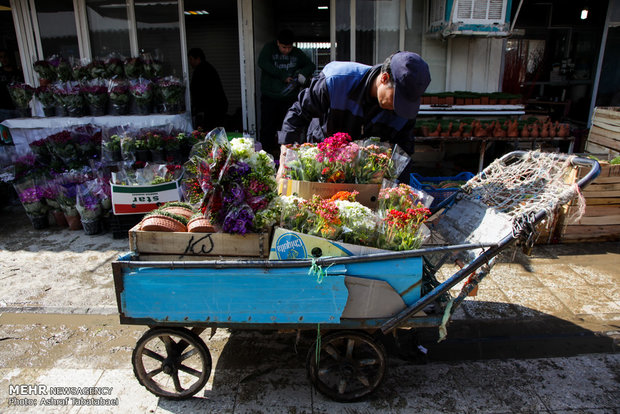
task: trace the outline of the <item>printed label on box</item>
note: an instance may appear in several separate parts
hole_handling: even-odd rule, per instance
[[[111,184],[112,202],[114,215],[145,213],[149,212],[159,207],[166,202],[177,201],[181,201],[181,195],[179,185],[179,179],[177,181],[149,186],[128,186]]]

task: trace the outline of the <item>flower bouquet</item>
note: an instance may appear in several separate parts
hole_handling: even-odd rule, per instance
[[[136,151],[135,138],[127,134],[121,136],[120,144],[121,148],[121,154],[123,161],[135,161],[135,149]]]
[[[94,80],[82,88],[82,92],[88,104],[90,114],[94,116],[101,116],[105,115],[106,111],[107,104],[108,98],[108,91],[105,85],[100,81]]]
[[[123,115],[127,114],[128,110],[128,106],[130,98],[129,91],[129,87],[127,83],[123,81],[115,80],[110,80],[108,84],[108,92],[110,104],[110,109],[109,113],[112,115]]]
[[[42,164],[48,164],[51,160],[51,156],[50,151],[48,147],[48,139],[44,138],[31,142],[29,145],[30,148],[35,155],[37,161]]]
[[[181,162],[182,155],[181,146],[181,142],[175,136],[169,135],[164,137],[164,148],[167,162]]]
[[[134,78],[138,78],[143,75],[143,62],[141,58],[137,57],[132,57],[134,58],[129,58],[125,60],[124,65],[124,70],[126,77],[131,79]]]
[[[342,232],[341,237],[344,242],[354,244],[368,246],[375,246],[377,239],[377,228],[379,220],[376,214],[370,209],[355,201],[355,196],[359,193],[355,192],[340,192],[334,195],[331,199],[335,204],[338,209],[342,225]]]
[[[151,107],[153,95],[153,84],[148,80],[140,78],[140,79],[130,81],[130,92],[134,99],[135,104],[135,108],[136,114],[141,115],[146,115],[151,113]]]
[[[59,196],[59,191],[58,186],[55,180],[51,180],[42,185],[43,195],[46,203],[49,207],[57,225],[61,227],[67,227],[68,225],[65,217],[58,200]]]
[[[105,77],[106,75],[106,67],[103,61],[99,60],[94,60],[87,66],[88,72],[89,74],[91,79],[100,79]]]
[[[393,169],[392,152],[391,148],[374,144],[370,144],[365,146],[361,146],[355,165],[355,176],[358,183],[365,183],[380,184],[387,175],[389,176]]]
[[[180,80],[171,76],[160,79],[157,83],[161,102],[160,113],[168,113],[172,114],[181,112],[182,108],[182,103],[184,99],[184,93],[185,89]]]
[[[146,141],[147,148],[149,149],[152,162],[165,162],[165,157],[164,138],[165,136],[163,132],[157,131],[148,131],[140,136],[141,139]]]
[[[29,105],[34,93],[34,89],[29,85],[25,83],[16,83],[16,82],[8,85],[9,92],[10,96],[18,111],[20,117],[29,117],[31,113],[30,107]]]
[[[191,202],[201,202],[201,211],[225,232],[243,234],[252,231],[262,230],[266,220],[265,215],[256,215],[269,207],[275,196],[275,167],[272,159],[265,151],[255,152],[253,140],[248,138],[235,138],[229,142],[223,129],[219,128],[210,132],[204,141],[195,145],[190,160],[184,165],[187,173],[184,183],[184,189]]]
[[[420,203],[414,208],[409,208],[404,211],[394,210],[388,210],[382,224],[382,230],[379,234],[377,244],[379,248],[394,250],[411,250],[418,249],[423,243],[422,223],[430,216],[430,211]]]
[[[72,70],[71,66],[67,60],[59,56],[53,56],[49,61],[50,65],[53,67],[57,77],[60,82],[66,82],[72,80]]]
[[[58,201],[64,214],[70,230],[79,230],[82,226],[80,217],[76,207],[77,185],[80,184],[80,180],[70,174],[65,174],[59,178],[59,185]]]
[[[47,212],[47,206],[45,202],[44,193],[43,189],[32,180],[27,180],[14,185],[19,198],[32,224],[35,229],[42,229],[48,227]]]
[[[105,65],[105,76],[109,78],[118,78],[124,76],[123,61],[118,57],[112,55],[106,59],[104,63]]]
[[[71,168],[77,166],[79,158],[79,154],[74,142],[69,131],[66,130],[47,137],[47,141],[50,147],[51,153],[63,161],[65,165]]]
[[[77,81],[82,81],[87,80],[91,78],[91,76],[88,65],[82,63],[78,61],[73,65],[72,72],[73,79]]]
[[[101,144],[101,132],[100,128],[95,127],[89,124],[89,125],[78,126],[73,129],[71,133],[72,140],[77,147],[81,158],[84,159],[92,159],[97,157]]]
[[[67,116],[74,117],[83,116],[84,110],[84,101],[81,88],[78,82],[66,82],[66,83],[56,84],[55,88],[56,94],[56,98],[58,102],[66,112]]]
[[[41,85],[46,85],[50,83],[55,81],[57,77],[56,72],[53,66],[47,61],[43,60],[38,61],[34,62],[33,67],[34,71],[39,75]]]
[[[48,86],[41,86],[35,89],[35,96],[41,103],[43,107],[43,112],[46,117],[51,117],[55,115],[55,110],[56,100],[54,96],[54,92],[52,88]]]
[[[102,213],[102,208],[99,197],[97,195],[99,184],[98,180],[91,180],[78,185],[77,184],[76,208],[80,216],[82,226],[86,235],[91,235],[99,233],[101,230],[100,220]]]
[[[351,142],[351,137],[345,133],[337,133],[332,136],[327,138],[317,145],[318,152],[315,159],[321,164],[321,168],[319,178],[319,182],[337,183],[342,182],[356,182],[355,171],[353,167],[355,159],[359,151],[359,146],[355,143]]]
[[[317,160],[317,156],[319,151],[315,144],[305,143],[298,147],[292,148],[286,151],[285,165],[287,177],[295,180],[316,182],[319,178],[321,170],[322,170],[321,165]]]

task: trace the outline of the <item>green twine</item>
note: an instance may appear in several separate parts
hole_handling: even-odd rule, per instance
[[[309,267],[308,275],[316,275],[318,285],[319,284],[321,284],[325,276],[327,276],[327,272],[332,265],[333,267],[333,263],[325,269],[324,269],[316,262],[316,258],[312,257],[312,264],[310,268]]]
[[[316,344],[315,349],[315,357],[317,369],[318,369],[319,365],[320,357],[321,342],[320,323],[317,323],[317,338],[315,344]]]

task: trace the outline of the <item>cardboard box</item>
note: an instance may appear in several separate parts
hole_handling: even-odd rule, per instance
[[[366,255],[376,253],[386,252],[386,250],[370,247],[338,242],[315,236],[305,234],[277,227],[274,232],[269,257],[270,260],[304,259],[314,257],[340,257]]]
[[[130,250],[137,252],[141,255],[147,254],[165,255],[170,260],[188,260],[187,257],[204,256],[260,257],[265,258],[269,251],[269,233],[249,233],[244,235],[221,233],[160,232],[139,230],[138,224],[129,231],[129,238]]]
[[[133,214],[146,213],[158,208],[166,202],[177,201],[182,200],[182,194],[180,186],[180,179],[175,181],[155,185],[143,186],[131,186],[111,184],[111,194],[113,211],[115,215]]]
[[[376,209],[378,202],[378,195],[382,184],[360,184],[338,183],[324,183],[282,179],[279,181],[278,190],[278,194],[289,196],[295,194],[305,199],[311,199],[314,194],[318,195],[322,198],[329,198],[340,191],[358,191],[359,193],[355,200],[372,209]]]

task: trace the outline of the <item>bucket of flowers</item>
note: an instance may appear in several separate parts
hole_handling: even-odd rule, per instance
[[[43,192],[43,196],[47,205],[48,205],[51,212],[57,225],[61,227],[67,227],[68,225],[65,217],[58,200],[59,194],[58,186],[54,180],[48,180],[42,187]]]
[[[93,116],[105,116],[108,98],[108,90],[102,81],[97,79],[90,82],[81,89],[88,104],[90,114]]]
[[[31,115],[30,102],[32,98],[34,93],[34,89],[29,85],[25,83],[21,83],[13,82],[8,87],[10,96],[17,110],[19,117],[28,117]]]
[[[73,72],[71,66],[67,60],[62,57],[58,56],[53,56],[49,61],[50,65],[54,68],[58,80],[62,82],[66,82],[72,80]]]
[[[33,180],[27,180],[14,185],[19,198],[27,214],[30,219],[34,229],[43,229],[48,227],[47,208],[44,197],[44,193],[41,187],[37,185]]]
[[[163,163],[165,160],[164,133],[157,131],[147,131],[142,138],[146,140],[148,149],[150,150],[151,158],[152,162]]]
[[[128,84],[124,81],[118,80],[110,80],[108,84],[108,92],[110,104],[109,115],[123,115],[127,114],[128,110],[128,106],[130,98],[129,92],[129,88]]]
[[[149,57],[151,56],[146,56],[143,60],[143,74],[145,78],[150,79],[154,79],[159,77],[162,69],[162,64],[159,60]]]
[[[80,180],[70,174],[65,174],[59,178],[59,185],[58,201],[64,214],[70,230],[79,230],[82,226],[80,216],[76,206],[77,186],[80,182]]]
[[[181,112],[185,89],[184,86],[179,79],[171,76],[160,79],[157,83],[160,100],[160,107],[159,112],[162,113],[172,114]]]
[[[114,134],[106,139],[102,139],[102,157],[104,162],[111,163],[118,162],[122,160],[121,146],[121,135]]]
[[[78,61],[73,65],[72,70],[72,75],[74,80],[78,81],[82,81],[86,80],[91,79],[91,75],[89,69],[88,64],[85,64],[79,61]]]
[[[133,97],[135,104],[135,113],[139,115],[147,115],[151,113],[152,100],[153,96],[153,86],[151,82],[146,79],[141,78],[139,79],[130,81],[130,92]]]
[[[50,151],[48,145],[48,138],[44,138],[31,142],[29,145],[30,149],[31,149],[35,156],[37,161],[42,164],[47,165],[51,160],[51,156]]]
[[[42,104],[43,108],[44,116],[48,117],[52,117],[56,115],[56,111],[55,107],[56,103],[53,88],[49,86],[41,86],[36,89],[34,94],[37,99]]]
[[[79,154],[74,142],[69,131],[65,130],[47,137],[47,141],[51,151],[55,156],[62,160],[64,164],[70,168],[77,165],[73,165],[78,162]]]
[[[72,81],[73,82],[60,83],[55,85],[56,98],[69,117],[79,117],[84,115],[84,101],[81,88],[78,82]]]

